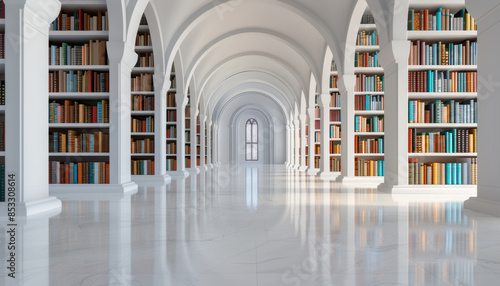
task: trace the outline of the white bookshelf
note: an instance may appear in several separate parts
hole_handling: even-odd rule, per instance
[[[106,30],[106,22],[101,22],[102,30],[97,30],[97,27],[90,31],[86,30],[64,30],[60,27],[54,27],[57,20],[52,23],[49,33],[49,51],[52,44],[60,48],[64,42],[71,46],[81,46],[87,44],[91,41],[107,41],[109,37],[109,31]],[[107,113],[109,121],[113,115],[110,102],[110,95],[109,91],[103,91],[106,87],[101,85],[101,90],[93,90],[89,92],[61,92],[55,91],[49,93],[49,103],[56,102],[64,106],[64,101],[67,100],[74,102],[82,103],[88,106],[96,106],[97,103],[105,100],[109,109]],[[110,164],[111,153],[107,152],[98,152],[60,153],[48,152],[49,162],[57,161],[62,163],[99,163]],[[102,132],[105,134],[110,134],[110,123],[105,122],[101,123],[69,123],[49,123],[49,133],[58,132],[65,133],[72,130],[85,134],[91,134],[96,131]],[[98,15],[98,10],[102,11],[102,17],[107,9],[106,1],[62,1],[61,11],[73,17],[73,13],[81,9],[92,17]],[[106,56],[106,63],[98,65],[68,65],[63,62],[53,65],[49,62],[48,72],[82,72],[91,71],[99,74],[104,73],[108,73],[108,81],[109,77],[110,67]],[[84,192],[81,185],[92,185],[94,188],[102,190],[110,190],[110,184],[103,181],[98,184],[61,184],[61,182],[51,182],[50,191],[58,193],[65,192],[69,192],[78,190]],[[123,191],[133,188],[133,186],[117,185],[113,187],[117,191]],[[95,173],[94,177],[102,177],[103,175]],[[106,173],[105,177],[110,180],[111,175]],[[63,83],[59,81],[58,88],[60,89]],[[52,172],[61,172],[58,170],[52,170]],[[104,116],[105,105],[102,110]],[[87,85],[83,81],[81,85]],[[111,149],[109,145],[107,148]]]
[[[145,153],[134,153],[138,150],[132,150],[131,157],[131,169],[132,179],[137,182],[141,182],[156,174],[155,146],[156,142],[155,137],[156,135],[154,131],[144,131],[140,132],[131,132],[131,138],[134,143],[139,145],[144,144],[145,149],[148,141],[153,150],[145,150]],[[138,60],[136,65],[132,68],[131,72],[132,82],[135,77],[143,75],[150,75],[152,78],[154,74],[153,49],[149,35],[149,28],[144,14],[143,16],[136,36],[135,47],[135,51],[138,55]],[[147,107],[146,101],[157,100],[155,90],[154,84],[150,90],[138,91],[131,92],[132,107],[131,116],[131,120],[146,120],[147,117],[153,120],[149,123],[155,125],[160,123],[156,115],[154,103]],[[134,98],[136,98],[139,106],[134,106]],[[139,104],[142,100],[142,106]]]
[[[359,96],[374,95],[383,97],[384,93],[383,91],[367,91],[371,89],[366,89],[361,92],[359,88],[354,91],[355,101],[353,115],[353,117],[359,116],[365,118],[376,116],[383,118],[384,114],[384,110],[356,110],[356,100]],[[355,146],[354,151],[354,160],[353,165],[354,169],[358,160],[363,160],[384,161],[384,153],[356,153],[359,146]],[[366,45],[363,44],[363,40],[361,37],[357,37],[356,48],[356,52],[363,53],[368,53],[371,55],[379,52],[380,48],[377,42],[372,45],[371,41]],[[375,76],[373,75],[384,76],[384,70],[381,66],[369,67],[358,67],[354,66],[354,71],[356,75]],[[353,145],[356,141],[365,140],[376,140],[384,136],[384,132],[354,132],[354,140]],[[377,28],[375,24],[365,24],[361,23],[359,27],[358,35],[364,32],[368,38],[368,34],[377,33]],[[375,176],[361,175],[354,172],[355,178],[358,179],[367,180],[375,183],[379,182],[380,177],[376,175]],[[368,10],[365,14],[365,16],[371,14]]]
[[[442,44],[452,43],[457,44],[467,40],[473,42],[477,41],[477,31],[460,31],[454,30],[432,31],[408,31],[407,36],[409,41],[423,41],[427,44],[439,42]],[[414,192],[435,193],[443,193],[466,194],[475,195],[477,187],[471,184],[453,185],[442,184],[434,185],[416,184],[404,186],[397,186],[391,191],[394,193],[409,193]],[[408,159],[417,160],[418,163],[462,163],[466,160],[473,158],[477,158],[477,153],[473,152],[453,153],[416,153],[408,151]],[[408,92],[408,100],[419,100],[426,103],[437,100],[444,102],[451,100],[458,102],[463,102],[471,100],[477,101],[477,92]],[[454,129],[462,130],[477,129],[477,123],[408,123],[408,129],[415,129],[418,134],[425,132],[442,132]],[[442,71],[477,72],[478,66],[474,64],[468,65],[408,65],[408,72],[423,71]],[[457,3],[453,4],[441,1],[434,3],[421,3],[418,1],[410,2],[410,8],[417,12],[424,9],[429,9],[429,15],[433,14],[440,7],[449,9],[452,14],[457,12],[464,7],[463,3]],[[408,184],[411,182],[408,177]],[[439,57],[436,61],[440,62]],[[463,174],[457,174],[458,177]]]

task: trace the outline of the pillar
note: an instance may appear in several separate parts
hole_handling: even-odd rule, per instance
[[[206,120],[207,118],[205,114],[200,114],[200,164],[200,169],[204,171],[208,169],[206,162],[205,164],[206,152],[205,150],[206,146],[206,137],[205,139],[206,133]],[[207,158],[207,162],[208,164],[208,160]]]
[[[500,12],[500,6],[497,1],[477,0],[473,1],[465,0],[467,8],[477,22],[478,30],[478,67],[478,107],[478,128],[481,128],[477,134],[478,164],[478,182],[477,197],[471,198],[464,203],[465,208],[492,215],[500,216],[500,183],[498,175],[498,162],[500,162],[500,154],[497,143],[500,139],[500,133],[493,131],[497,129],[497,124],[498,112],[500,104],[500,83],[498,82],[500,59],[498,56],[498,47],[499,41],[497,35],[500,28],[500,22],[498,16]]]
[[[337,181],[346,182],[355,180],[354,164],[355,156],[354,141],[355,121],[354,112],[355,108],[354,104],[355,100],[355,89],[356,77],[353,73],[352,75],[344,75],[339,78],[339,86],[341,97],[341,104],[342,108],[341,117],[341,175]]]
[[[191,106],[190,112],[191,110],[190,131],[191,129],[190,136],[190,140],[191,152],[190,156],[191,160],[191,167],[189,171],[190,172],[194,174],[196,174],[200,173],[200,168],[197,167],[197,145],[196,141],[197,129],[197,117],[199,113],[199,109],[195,106]],[[192,103],[193,101],[194,103],[194,97],[193,99]]]
[[[180,93],[176,93],[176,111],[177,119],[176,123],[177,133],[177,170],[173,172],[170,172],[171,176],[175,178],[185,178],[189,175],[185,167],[185,122],[186,118],[185,113],[185,109],[188,102],[188,98],[187,95]]]
[[[306,161],[306,154],[305,154],[307,142],[306,139],[306,134],[307,124],[306,126],[307,121],[307,117],[304,113],[299,116],[300,124],[300,143],[301,141],[300,148],[300,165],[299,170],[304,172],[307,168]]]
[[[48,170],[48,107],[48,62],[46,56],[48,52],[48,45],[49,23],[55,19],[61,6],[60,1],[34,1],[6,0],[5,5],[6,25],[5,64],[6,98],[5,119],[6,125],[5,186],[5,201],[13,203],[15,198],[17,216],[29,216],[46,212],[61,212],[61,201],[49,195]],[[0,216],[7,216],[7,203],[0,203]],[[15,190],[9,195],[9,178],[10,184],[14,184]]]
[[[298,169],[300,166],[300,147],[301,143],[300,138],[300,121],[297,119],[295,119],[294,122],[294,127],[293,131],[294,134],[293,139],[295,148],[294,149],[294,169]]]
[[[384,183],[380,185],[378,189],[382,191],[394,192],[398,187],[408,186],[408,79],[408,61],[410,46],[409,41],[392,41],[387,45],[383,46],[379,55],[380,62],[384,70],[385,89],[384,94],[385,104],[384,121],[385,143],[384,150],[391,150],[386,152],[384,157],[385,163],[385,174]]]
[[[321,148],[320,171],[319,175],[321,179],[334,179],[338,176],[333,174],[330,170],[330,151],[329,147],[330,143],[330,108],[329,110],[331,94],[320,94],[320,114],[321,118],[320,127],[320,144]]]

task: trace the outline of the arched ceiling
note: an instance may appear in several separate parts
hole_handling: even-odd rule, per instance
[[[359,0],[211,0],[124,0],[127,4],[127,15],[134,15],[134,7],[143,11],[146,6],[155,8],[164,52],[165,70],[166,75],[175,59],[176,72],[183,72],[177,78],[178,90],[185,92],[188,86],[197,93],[197,100],[209,108],[215,108],[217,102],[228,89],[237,90],[239,86],[248,89],[249,83],[268,85],[281,93],[281,104],[293,113],[297,105],[303,111],[306,103],[311,103],[312,90],[318,88],[318,92],[327,92],[329,76],[326,62],[332,58],[337,59],[338,69],[341,73],[344,51],[349,47],[347,34],[357,5],[359,11]],[[387,7],[393,5],[395,0],[368,0],[373,3],[381,1],[389,1]]]

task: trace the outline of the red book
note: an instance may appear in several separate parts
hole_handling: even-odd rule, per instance
[[[94,123],[98,123],[97,114],[97,106],[93,106],[92,109],[92,115],[93,117],[92,122]]]
[[[83,16],[83,11],[80,7],[79,12],[79,30],[82,31],[83,29],[83,21],[84,23]]]

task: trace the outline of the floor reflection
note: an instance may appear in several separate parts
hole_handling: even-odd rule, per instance
[[[496,285],[500,276],[500,219],[462,209],[464,201],[453,198],[449,200],[422,195],[416,199],[379,193],[374,188],[350,188],[280,167],[249,168],[235,166],[212,169],[182,180],[173,180],[168,186],[142,187],[135,195],[99,195],[69,196],[63,199],[62,213],[51,217],[32,218],[19,226],[18,252],[20,261],[16,280],[6,277],[6,271],[0,271],[0,285],[218,285],[460,285]],[[6,223],[2,222],[0,244],[7,245]],[[1,247],[0,257],[7,257],[7,248]],[[0,267],[5,270],[7,261],[1,260]]]

